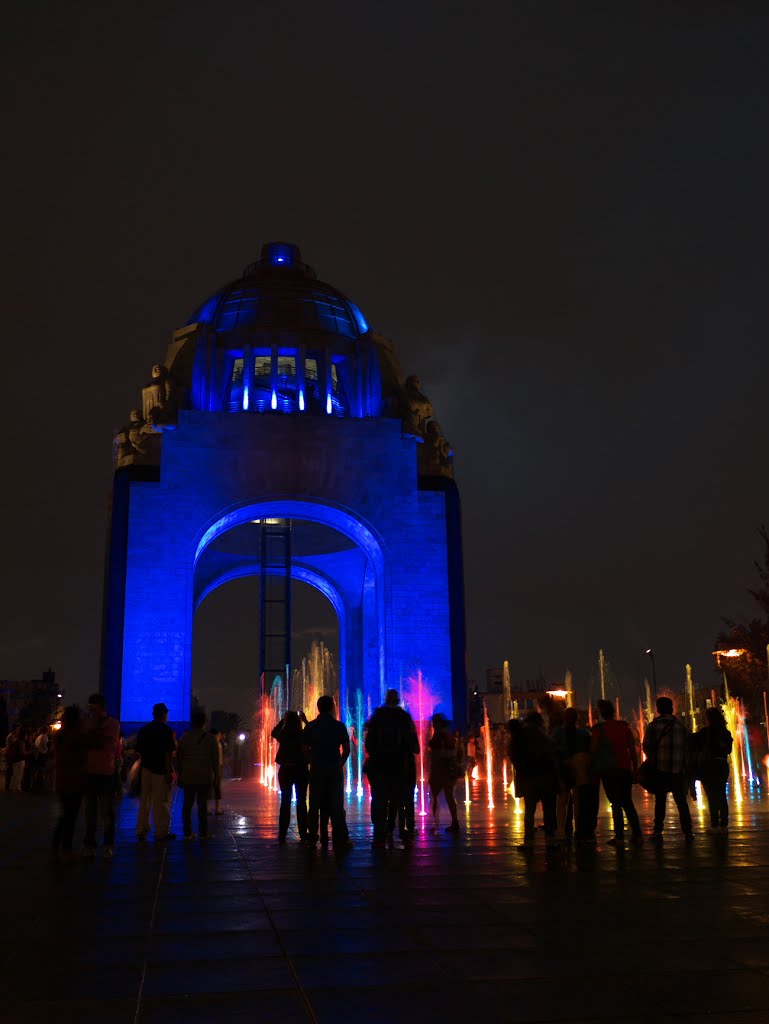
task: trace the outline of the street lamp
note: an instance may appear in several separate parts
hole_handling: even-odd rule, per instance
[[[653,684],[655,701],[657,697],[657,687],[656,670],[655,657],[653,649],[648,648],[645,653],[650,657],[652,669]]]

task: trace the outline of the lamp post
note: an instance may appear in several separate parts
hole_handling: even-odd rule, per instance
[[[645,653],[650,657],[652,670],[652,675],[654,692],[655,702],[657,698],[657,687],[656,670],[655,657],[653,649],[648,648]]]

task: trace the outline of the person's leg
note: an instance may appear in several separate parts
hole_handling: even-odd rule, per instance
[[[307,834],[308,823],[307,800],[308,777],[306,770],[301,769],[297,771],[295,779],[296,803],[296,815],[297,827],[300,839],[304,839]]]
[[[728,830],[729,818],[729,810],[726,790],[729,774],[728,764],[724,764],[721,772],[717,779],[717,803],[719,810],[720,827],[724,830]]]
[[[317,842],[319,833],[319,785],[317,775],[311,773],[309,779],[309,806],[307,826],[307,841],[314,845]]]
[[[459,831],[459,826],[457,805],[455,797],[455,787],[453,781],[449,781],[444,789],[447,806],[451,817],[451,821],[448,829],[452,831]]]
[[[183,787],[183,799],[182,812],[183,832],[185,837],[193,836],[192,823],[192,809],[195,798],[195,786],[186,783]]]
[[[85,824],[84,847],[89,850],[95,849],[96,845],[96,838],[95,838],[97,818],[97,789],[96,776],[89,774],[86,778],[84,798],[85,804]]]
[[[632,798],[632,773],[628,771],[623,771],[618,773],[618,792],[621,808],[624,812],[634,840],[641,836],[641,829],[639,817]]]
[[[544,827],[546,838],[551,841],[555,839],[557,828],[556,806],[557,790],[548,786],[544,786],[541,792],[541,799],[543,814]]]
[[[171,794],[171,785],[166,776],[155,774],[153,778],[153,793],[152,797],[155,832],[156,837],[164,838],[169,835],[171,816],[170,808]]]
[[[412,776],[407,777],[403,796],[404,816],[404,836],[414,837],[415,833],[415,798],[416,778],[413,774]]]
[[[373,843],[378,844],[385,842],[388,823],[387,818],[388,808],[386,786],[386,778],[381,771],[368,775],[371,789],[371,806],[370,810],[373,827]]]
[[[522,794],[524,802],[524,845],[532,845],[534,838],[534,822],[537,804],[537,796],[528,783],[522,789]]]
[[[142,767],[139,769],[141,778],[140,787],[140,795],[136,829],[137,838],[145,838],[149,833],[150,828],[151,788],[151,783],[152,773],[147,769]]]
[[[103,845],[110,848],[114,846],[115,838],[114,775],[99,776],[99,806],[103,830]]]
[[[562,787],[557,794],[556,807],[557,835],[561,838],[565,838],[565,831],[567,812],[570,794],[570,790],[566,787]]]
[[[332,833],[332,840],[335,849],[342,849],[349,845],[349,833],[347,827],[344,806],[344,783],[343,776],[340,770],[338,776],[330,776],[327,782],[327,794]]]
[[[278,781],[281,794],[279,817],[278,837],[280,841],[285,841],[290,823],[291,801],[293,778],[292,770],[287,766],[280,765],[278,769]]]
[[[14,762],[12,769],[12,775],[10,789],[12,791],[21,792],[24,773],[26,764],[24,760]]]
[[[720,825],[720,799],[719,788],[716,780],[711,776],[707,776],[700,779],[701,784],[705,792],[708,808],[711,829],[717,829]]]
[[[687,799],[688,783],[686,776],[682,773],[676,776],[675,784],[672,790],[674,800],[678,810],[681,828],[682,832],[687,836],[692,836],[692,821]]]
[[[198,833],[201,838],[206,838],[208,835],[208,800],[210,788],[208,784],[203,784],[196,787],[196,798],[198,818]]]
[[[611,772],[601,776],[601,781],[603,785],[606,796],[610,803],[612,816],[615,839],[619,840],[623,838],[624,834],[624,822],[618,773]]]
[[[58,818],[54,827],[51,839],[51,852],[55,855],[62,846],[63,833],[66,817],[66,804],[67,794],[58,794]]]
[[[667,796],[671,789],[671,778],[669,773],[658,772],[658,787],[655,795],[654,826],[653,830],[655,835],[662,836],[666,814]]]
[[[77,819],[82,801],[82,794],[78,792],[62,794],[62,805],[63,817],[60,835],[60,849],[66,853],[71,853]]]

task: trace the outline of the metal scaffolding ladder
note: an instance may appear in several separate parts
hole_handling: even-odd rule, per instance
[[[260,684],[262,694],[270,694],[276,677],[280,677],[284,684],[284,708],[291,708],[291,520],[263,520],[261,524],[260,624]]]

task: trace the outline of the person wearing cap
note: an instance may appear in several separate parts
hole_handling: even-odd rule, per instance
[[[177,745],[173,731],[167,723],[169,711],[165,703],[156,703],[153,707],[153,720],[139,730],[136,746],[141,762],[140,802],[136,832],[138,841],[145,841],[149,835],[151,810],[155,831],[155,841],[164,842],[177,838],[170,831],[170,805],[172,785],[172,757]]]
[[[86,749],[85,808],[85,828],[83,857],[94,857],[96,852],[96,836],[97,820],[101,819],[103,830],[104,858],[112,858],[115,835],[115,818],[114,805],[116,764],[119,750],[120,723],[107,714],[106,703],[103,694],[95,693],[88,698],[90,723],[84,738],[84,745]]]

